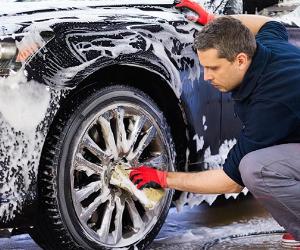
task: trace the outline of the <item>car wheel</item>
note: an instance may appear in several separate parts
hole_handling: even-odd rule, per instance
[[[146,94],[135,88],[122,85],[115,85],[100,89],[93,87],[80,92],[72,97],[68,104],[60,111],[45,143],[38,178],[38,186],[39,212],[36,230],[42,238],[43,246],[47,249],[109,249],[116,248],[143,249],[153,240],[158,233],[166,217],[171,203],[173,192],[167,189],[164,196],[154,210],[149,210],[123,190],[109,183],[111,173],[115,166],[120,163],[130,166],[148,165],[163,170],[174,170],[175,148],[173,144],[169,128],[163,115],[156,104]]]

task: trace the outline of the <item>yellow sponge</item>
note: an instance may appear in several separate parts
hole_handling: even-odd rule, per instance
[[[115,166],[115,168],[112,172],[111,178],[110,180],[110,184],[117,186],[128,192],[141,202],[141,203],[145,208],[150,209],[150,210],[155,208],[155,207],[159,202],[162,198],[164,196],[165,192],[163,189],[145,188],[141,190],[136,187],[130,180],[129,177],[130,169],[127,168],[120,164]]]

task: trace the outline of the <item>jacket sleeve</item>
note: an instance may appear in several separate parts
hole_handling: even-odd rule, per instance
[[[242,158],[248,153],[260,149],[282,143],[287,136],[296,128],[297,120],[293,112],[286,106],[276,102],[259,100],[252,104],[250,110],[247,114],[246,121],[235,146],[229,151],[227,158],[223,166],[224,172],[233,180],[240,185],[244,186],[239,170],[239,165]]]
[[[262,43],[270,41],[274,42],[274,40],[288,41],[288,33],[285,27],[282,23],[275,21],[270,21],[263,25],[259,31],[256,36],[256,40]]]

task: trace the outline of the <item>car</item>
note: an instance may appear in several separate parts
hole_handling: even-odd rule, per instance
[[[45,249],[142,249],[149,245],[158,233],[172,204],[182,205],[187,202],[194,204],[205,200],[212,203],[216,196],[198,196],[166,190],[164,197],[154,209],[146,209],[140,202],[123,190],[110,184],[111,173],[118,164],[133,166],[148,165],[159,169],[173,171],[195,171],[221,167],[229,150],[235,143],[241,124],[234,114],[230,94],[221,93],[202,79],[203,69],[199,63],[192,39],[201,26],[187,20],[184,14],[175,8],[173,0],[100,1],[94,1],[37,2],[31,1],[4,2],[0,11],[0,137],[0,208],[1,228],[14,228],[15,233],[27,231],[38,244]],[[298,25],[288,25],[292,43],[299,44],[300,35]]]

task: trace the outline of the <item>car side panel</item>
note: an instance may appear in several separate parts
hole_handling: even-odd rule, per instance
[[[27,199],[28,192],[36,183],[39,160],[43,144],[61,100],[67,96],[67,91],[75,88],[85,79],[98,70],[110,65],[127,64],[138,67],[142,67],[160,75],[169,85],[183,107],[183,114],[186,118],[188,130],[183,132],[190,138],[191,144],[188,150],[193,156],[204,152],[196,149],[195,134],[199,137],[203,136],[203,117],[200,113],[205,112],[211,124],[211,141],[204,139],[206,143],[212,145],[219,137],[220,111],[218,97],[210,88],[201,81],[201,68],[193,46],[193,39],[199,26],[185,21],[181,16],[181,20],[169,21],[158,18],[137,18],[130,16],[121,21],[117,18],[104,17],[102,21],[84,22],[70,18],[66,21],[59,22],[50,26],[54,33],[54,37],[32,57],[25,65],[28,77],[41,84],[49,85],[53,91],[58,91],[58,95],[53,94],[56,100],[52,99],[49,105],[49,112],[46,116],[38,132],[38,137],[35,132],[27,139],[29,145],[33,145],[35,152],[34,160],[30,164],[29,168],[25,161],[14,167],[11,162],[17,162],[16,155],[16,150],[21,152],[21,145],[17,146],[12,145],[11,150],[5,150],[5,144],[3,149],[4,155],[1,164],[3,170],[0,179],[3,184],[0,188],[0,193],[4,194],[3,201],[0,205],[0,219],[5,222],[13,219],[18,211],[22,211],[22,207]],[[23,138],[11,128],[11,141],[17,141]],[[215,98],[215,107],[212,113],[209,107],[209,103],[212,97]],[[28,169],[28,171],[15,171],[15,169]],[[19,184],[14,186],[14,180],[18,180]],[[35,25],[40,25],[42,29],[44,24],[41,22]],[[21,184],[26,177],[26,185]],[[29,159],[32,151],[27,152]],[[215,125],[217,131],[213,131]]]
[[[169,22],[161,20],[145,23],[130,20],[124,23],[114,20],[92,23],[68,23],[60,24],[54,27],[55,37],[47,46],[28,63],[27,70],[33,78],[54,87],[74,87],[87,77],[100,69],[110,65],[125,64],[145,68],[158,74],[165,80],[182,104],[188,124],[190,143],[189,147],[191,163],[202,161],[205,150],[209,148],[213,153],[217,153],[220,140],[220,100],[221,96],[218,91],[204,81],[202,76],[203,72],[195,51],[192,46],[195,34],[202,27],[185,21],[179,21]],[[45,57],[50,59],[45,63]]]

